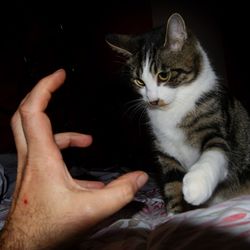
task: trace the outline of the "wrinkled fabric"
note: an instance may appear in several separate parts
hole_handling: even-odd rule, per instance
[[[0,154],[0,230],[3,228],[5,221],[7,215],[11,204],[11,200],[15,185],[16,174],[17,168],[17,159],[15,154]]]
[[[0,202],[3,198],[4,200],[4,197],[7,191],[7,186],[8,184],[7,179],[4,173],[4,169],[3,165],[0,164]]]
[[[167,215],[162,217],[162,223],[159,223],[158,226],[150,227],[144,222],[142,217],[136,219],[136,215],[129,219],[122,219],[118,220],[89,236],[81,245],[78,249],[91,250],[99,249],[108,250],[163,250],[167,249],[176,250],[198,249],[207,250],[215,249],[232,250],[239,249],[241,250],[250,249],[250,196],[242,196],[207,208],[198,209],[176,215]],[[152,214],[153,221],[155,214]]]
[[[206,250],[214,249],[233,250],[238,249],[242,250],[250,248],[250,196],[241,196],[212,206],[208,208],[202,208],[175,215],[166,213],[164,201],[153,174],[150,174],[149,181],[136,195],[133,201],[121,210],[92,229],[88,236],[84,235],[81,244],[71,249],[97,250],[95,249],[110,250],[158,250],[169,249],[174,250],[199,249]],[[0,155],[0,161],[2,167],[0,172],[3,194],[3,198],[0,204],[0,230],[3,226],[11,203],[11,196],[14,188],[17,162],[15,156],[11,155]],[[97,170],[93,170],[89,171],[83,168],[75,167],[69,169],[71,173],[75,178],[80,177],[84,179],[88,177],[108,183],[129,170],[115,167],[103,171]]]
[[[240,196],[236,198],[225,201],[207,208],[201,208],[175,215],[166,213],[164,200],[159,189],[154,176],[150,176],[148,183],[136,194],[133,205],[127,207],[122,210],[114,217],[96,229],[94,233],[87,237],[79,249],[92,250],[98,249],[109,250],[142,250],[146,249],[153,250],[169,249],[173,250],[196,249],[208,250],[215,249],[231,250],[240,249],[250,249],[250,195],[246,196]],[[92,174],[100,177],[100,180],[106,181],[115,177],[119,176],[119,173],[93,172]]]

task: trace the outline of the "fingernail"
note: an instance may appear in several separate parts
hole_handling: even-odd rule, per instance
[[[138,177],[137,176],[136,182],[139,188],[142,188],[140,187],[144,186],[148,179],[148,175],[145,173],[140,174]]]
[[[55,71],[54,74],[56,74],[63,71],[63,69],[59,69]]]

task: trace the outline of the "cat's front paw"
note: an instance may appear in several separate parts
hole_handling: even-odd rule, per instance
[[[183,183],[183,192],[184,198],[188,203],[196,206],[201,204],[208,200],[209,199],[211,195],[213,190],[213,186],[206,175],[202,170],[195,170],[188,173],[184,176]]]

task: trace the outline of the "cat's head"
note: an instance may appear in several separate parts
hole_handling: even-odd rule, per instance
[[[144,34],[131,36],[127,35],[112,34],[106,37],[106,41],[113,49],[127,58],[126,64],[127,64],[131,81],[139,94],[141,94],[145,102],[149,103],[149,107],[165,107],[174,101],[176,94],[179,89],[192,84],[199,75],[201,68],[201,50],[197,39],[186,28],[185,22],[179,14],[175,13],[167,20],[167,25],[156,29]]]

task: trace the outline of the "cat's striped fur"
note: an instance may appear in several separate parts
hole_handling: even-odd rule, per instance
[[[107,37],[108,43],[116,50],[126,56],[131,79],[135,86],[136,91],[141,95],[147,111],[154,140],[155,150],[161,169],[161,174],[164,194],[166,198],[168,212],[181,212],[186,204],[199,205],[219,199],[229,198],[242,193],[250,193],[250,121],[247,112],[239,102],[229,94],[227,88],[218,81],[207,56],[200,44],[193,34],[187,30],[182,17],[178,14],[173,14],[169,19],[166,27],[159,28],[141,36],[112,35]]]

